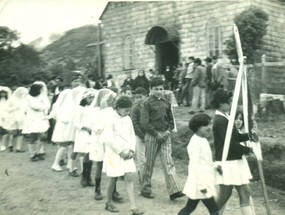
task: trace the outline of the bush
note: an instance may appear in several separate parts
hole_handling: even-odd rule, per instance
[[[266,183],[267,184],[271,186],[282,190],[285,191],[285,178],[284,163],[279,162],[275,163],[267,162],[268,161],[264,162],[264,175]]]
[[[262,40],[264,35],[266,35],[267,27],[268,15],[263,11],[258,8],[254,7],[250,7],[250,8],[237,15],[234,20],[235,23],[239,30],[241,43],[243,49],[243,53],[247,58],[247,63],[254,63],[258,59],[260,59],[260,55],[258,52],[262,47]],[[236,64],[238,63],[238,59],[236,46],[234,34],[232,34],[230,38],[225,42],[226,46],[225,52],[232,61],[232,62]]]

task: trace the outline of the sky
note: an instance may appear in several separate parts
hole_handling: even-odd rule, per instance
[[[28,43],[40,37],[47,37],[54,33],[61,33],[74,28],[90,24],[96,25],[99,21],[99,18],[108,1],[106,0],[0,0],[0,26],[6,26],[13,30],[20,32],[20,41],[24,43]]]

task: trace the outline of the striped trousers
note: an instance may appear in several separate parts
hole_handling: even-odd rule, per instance
[[[148,134],[147,133],[145,137],[146,151],[146,160],[143,173],[144,171],[142,186],[142,191],[145,192],[151,193],[151,180],[157,155],[160,154],[160,157],[163,168],[164,177],[166,182],[167,188],[169,195],[173,194],[177,192],[181,191],[181,189],[178,183],[175,169],[171,154],[172,154],[171,142],[171,138],[170,136],[162,143],[157,143],[156,138]]]

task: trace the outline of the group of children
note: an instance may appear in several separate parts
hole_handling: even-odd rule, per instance
[[[160,78],[154,78],[150,84],[150,96],[147,98],[147,91],[143,88],[135,89],[133,101],[129,96],[117,96],[115,92],[109,89],[96,90],[80,86],[62,91],[51,109],[45,84],[41,82],[36,82],[31,85],[29,90],[23,87],[16,89],[10,97],[11,92],[5,87],[0,87],[0,138],[8,138],[18,137],[16,151],[24,151],[21,142],[24,135],[29,137],[28,148],[31,161],[43,160],[45,153],[43,143],[45,134],[49,126],[48,120],[54,118],[56,122],[51,140],[59,145],[51,170],[58,172],[63,171],[60,162],[67,152],[67,167],[70,176],[79,176],[74,165],[75,160],[78,155],[81,166],[81,186],[94,186],[91,177],[91,172],[93,161],[96,166],[95,179],[95,200],[102,200],[101,187],[101,176],[103,171],[109,179],[107,191],[107,200],[105,209],[111,212],[119,212],[112,201],[123,201],[116,189],[116,181],[123,176],[130,205],[131,214],[136,215],[145,213],[136,208],[134,190],[134,174],[137,170],[142,187],[141,195],[146,198],[153,198],[151,180],[157,154],[160,154],[170,200],[174,200],[186,195],[188,199],[186,206],[179,211],[178,215],[187,215],[193,213],[200,199],[205,204],[211,214],[222,214],[224,206],[231,195],[234,186],[239,194],[242,214],[248,215],[255,214],[250,201],[251,196],[249,187],[250,171],[244,155],[251,153],[251,149],[239,143],[249,140],[249,134],[241,134],[239,129],[234,127],[226,163],[221,161],[230,108],[231,94],[222,89],[217,90],[214,97],[214,103],[217,110],[213,120],[206,114],[197,114],[190,118],[189,127],[195,134],[191,138],[186,150],[189,156],[188,177],[182,193],[179,185],[171,155],[171,132],[175,129],[175,125],[171,103],[163,96],[164,84]],[[213,134],[214,138],[215,152],[215,162],[213,162],[211,149],[207,139]],[[6,147],[1,144],[1,151]],[[239,125],[241,118],[238,113]],[[218,183],[218,193],[216,190]]]

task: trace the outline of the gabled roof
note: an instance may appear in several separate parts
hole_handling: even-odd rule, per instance
[[[109,1],[105,7],[99,18],[100,21],[102,17],[110,4],[110,3],[114,3]]]

